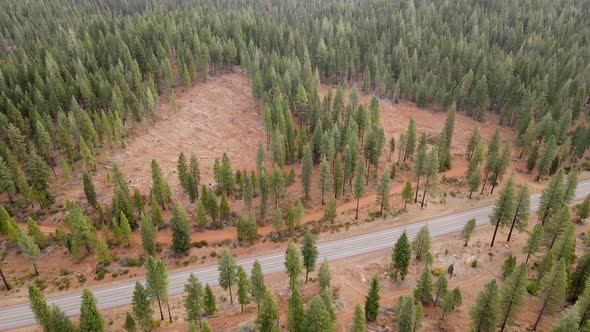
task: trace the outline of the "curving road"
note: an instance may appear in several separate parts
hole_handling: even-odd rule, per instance
[[[488,224],[492,206],[480,208],[430,219],[408,225],[396,227],[372,233],[317,244],[321,259],[335,260],[392,247],[399,236],[406,230],[409,237],[413,237],[423,225],[428,224],[433,237],[460,231],[468,219],[475,218],[478,225]],[[130,304],[135,280],[118,284],[95,288],[93,292],[97,299],[99,309],[103,309]],[[30,325],[35,323],[34,317],[27,303],[0,308],[0,330],[8,329]],[[212,285],[217,283],[217,266],[208,266],[170,273],[169,278],[169,288],[170,294],[177,294],[183,291],[185,281],[190,273],[195,273],[201,281]],[[255,257],[238,260],[238,264],[242,265],[249,272],[253,262],[258,259],[265,273],[270,273],[284,270],[284,252],[275,252]],[[49,304],[56,304],[60,307],[69,315],[78,315],[79,311],[81,291],[76,291],[69,294],[48,299]],[[576,193],[576,201],[590,194],[590,179],[579,182]],[[540,194],[531,196],[531,211],[535,211],[539,204]]]

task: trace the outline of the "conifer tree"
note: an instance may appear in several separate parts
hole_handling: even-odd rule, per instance
[[[507,325],[516,320],[520,312],[526,304],[525,300],[526,286],[528,276],[527,273],[527,268],[525,264],[521,264],[506,282],[500,292],[501,314],[500,313],[501,325],[501,331],[504,331]]]
[[[41,290],[40,290],[35,286],[29,286],[28,293],[29,305],[35,317],[35,319],[45,330],[49,330],[51,322],[50,319],[50,309]]]
[[[397,330],[401,332],[413,332],[415,329],[415,309],[414,299],[412,295],[406,297],[400,297],[398,304],[397,326]]]
[[[308,144],[305,149],[303,156],[302,165],[301,179],[304,191],[305,199],[308,199],[311,188],[312,175],[312,171],[313,163],[311,150]]]
[[[579,331],[584,331],[587,329],[580,330],[580,316],[578,311],[576,307],[566,308],[557,321],[551,328],[550,332],[559,332]]]
[[[452,292],[447,292],[443,299],[442,303],[443,313],[442,319],[444,320],[446,313],[455,310],[456,307],[462,304],[462,296],[461,292],[459,288],[454,288]]]
[[[151,164],[152,180],[152,194],[155,198],[158,203],[162,206],[162,209],[166,209],[164,204],[171,202],[171,193],[170,188],[163,175],[158,162],[154,159]]]
[[[150,296],[148,290],[144,287],[142,283],[136,281],[135,288],[133,293],[132,302],[132,309],[133,315],[138,325],[143,331],[147,331],[151,330],[152,326],[152,322],[153,310],[152,311]]]
[[[32,152],[27,158],[27,169],[29,182],[33,199],[39,204],[41,208],[46,208],[52,205],[55,201],[54,196],[50,193],[51,169],[43,159]]]
[[[96,193],[90,176],[88,172],[84,171],[83,176],[83,181],[84,191],[88,204],[96,209],[98,207],[98,203],[96,197]]]
[[[530,234],[526,244],[523,248],[523,253],[526,253],[527,255],[525,262],[525,264],[529,264],[528,263],[530,256],[535,254],[538,250],[542,243],[545,237],[544,232],[542,225],[538,224],[534,226],[534,227]]]
[[[570,172],[568,176],[564,192],[564,203],[566,204],[570,204],[573,200],[575,197],[578,181],[579,172],[577,168],[573,167]]]
[[[111,262],[112,260],[108,245],[105,241],[98,237],[96,245],[97,250],[98,262],[100,263],[108,266]]]
[[[343,177],[344,173],[342,162],[340,156],[336,156],[333,165],[333,177],[332,184],[333,188],[332,190],[334,194],[334,198],[338,198],[338,197],[342,192],[343,187],[344,179]]]
[[[16,191],[16,186],[14,182],[12,172],[7,164],[0,155],[0,193],[6,193],[10,201],[13,202]]]
[[[205,312],[207,315],[211,315],[217,312],[216,301],[216,300],[211,287],[207,284],[206,283],[205,289],[204,302],[204,306]]]
[[[416,259],[422,260],[424,254],[430,251],[431,247],[431,238],[429,229],[427,224],[423,225],[414,238],[412,242],[412,249],[416,254]]]
[[[472,321],[472,330],[482,332],[491,332],[496,330],[496,326],[500,316],[500,296],[498,287],[495,279],[493,279],[488,283],[484,287],[478,294],[470,310],[470,314]]]
[[[325,155],[324,155],[321,162],[320,167],[320,172],[319,187],[321,194],[321,201],[322,205],[325,204],[324,198],[324,194],[330,190],[330,168],[327,160]]]
[[[380,297],[379,293],[380,289],[379,280],[376,274],[372,279],[370,284],[370,288],[365,298],[365,315],[366,321],[372,322],[375,321],[379,313],[380,303]]]
[[[304,267],[303,263],[303,259],[301,251],[294,242],[290,242],[287,248],[285,255],[285,266],[290,278],[290,282],[291,288],[295,287],[297,283],[297,279],[300,273],[302,272]]]
[[[27,221],[28,231],[28,235],[32,238],[39,248],[39,249],[43,249],[47,247],[49,244],[49,240],[48,236],[43,233],[40,228],[37,222],[33,219],[29,217]]]
[[[24,255],[31,261],[34,268],[35,275],[39,277],[39,273],[37,267],[37,262],[40,255],[40,251],[39,247],[31,237],[18,225],[18,246]]]
[[[557,145],[555,137],[551,136],[545,144],[542,152],[537,163],[538,173],[535,181],[539,181],[541,177],[549,173],[549,171],[552,162],[555,157],[556,153]]]
[[[365,316],[363,311],[360,305],[356,303],[355,309],[353,314],[353,318],[352,325],[350,329],[350,332],[364,332],[366,331],[365,322]]]
[[[252,266],[251,277],[251,293],[254,300],[259,306],[266,291],[266,288],[264,280],[264,275],[260,263],[256,259]]]
[[[247,176],[245,176],[244,185],[244,191],[243,196],[244,202],[249,211],[253,210],[252,209],[253,188],[251,180],[251,178]]]
[[[414,199],[414,203],[418,203],[418,195],[420,187],[420,180],[422,175],[426,172],[427,168],[427,158],[426,147],[424,146],[418,150],[413,170],[414,175],[416,179],[416,187]]]
[[[467,146],[466,155],[468,160],[470,160],[471,159],[476,148],[481,140],[480,126],[476,126],[473,130],[469,138]]]
[[[568,224],[565,229],[563,233],[559,236],[553,247],[550,251],[552,251],[556,261],[562,258],[564,259],[567,266],[569,267],[576,257],[575,252],[575,246],[576,238],[574,226],[572,224]]]
[[[507,241],[509,243],[515,225],[517,230],[522,231],[527,228],[530,211],[530,193],[528,187],[529,186],[525,184],[520,186],[515,201],[515,211],[514,215],[508,236]]]
[[[104,326],[104,322],[102,317],[96,305],[96,301],[92,293],[88,290],[84,288],[82,295],[82,300],[80,310],[80,318],[79,327],[81,332],[100,332],[105,330]]]
[[[408,180],[405,185],[401,194],[404,204],[403,212],[407,211],[407,203],[413,199],[414,194],[411,182]]]
[[[585,285],[583,291],[577,299],[575,306],[578,312],[579,316],[579,327],[583,327],[585,328],[589,326],[588,322],[590,318],[590,282],[586,280]]]
[[[337,206],[336,200],[333,198],[325,205],[324,210],[324,220],[329,221],[333,224],[336,216],[336,210]]]
[[[365,190],[365,185],[364,176],[365,170],[363,161],[359,160],[356,167],[354,181],[354,197],[357,201],[356,212],[355,219],[358,219],[359,206],[360,202],[360,198],[364,196]]]
[[[289,299],[287,311],[287,322],[288,330],[292,332],[301,332],[305,331],[305,311],[303,299],[299,291],[299,287],[294,287],[290,298]]]
[[[281,170],[277,164],[275,163],[272,175],[270,181],[270,186],[274,200],[274,204],[276,209],[278,207],[280,198],[281,198],[285,191],[285,180],[283,174]],[[262,191],[262,185],[261,187],[261,193]]]
[[[173,216],[171,220],[171,227],[173,235],[172,247],[173,251],[177,254],[183,254],[187,252],[190,248],[190,239],[188,223],[188,217],[185,210],[182,206],[177,204],[173,206]]]
[[[227,194],[225,195],[231,196],[234,190],[235,180],[230,160],[225,152],[222,157],[220,170],[219,189],[223,192]]]
[[[417,139],[416,126],[415,122],[413,118],[411,118],[408,125],[405,137],[406,141],[405,148],[406,146],[405,153],[403,158],[403,162],[405,162],[408,157],[412,157],[415,151]]]
[[[188,186],[189,174],[186,157],[183,152],[180,152],[177,162],[177,164],[178,178],[181,185],[184,189],[188,191]]]
[[[219,285],[225,290],[229,290],[230,296],[230,303],[233,304],[232,286],[237,280],[237,269],[238,267],[236,263],[235,257],[226,249],[221,252],[219,258],[218,265],[219,277],[218,275]]]
[[[196,319],[200,320],[203,309],[203,287],[199,280],[195,275],[191,273],[188,279],[187,284],[184,285],[184,291],[185,295],[184,300],[184,306],[188,317],[191,322]]]
[[[160,318],[163,322],[164,318],[161,301],[166,302],[167,298],[167,286],[168,282],[167,277],[167,273],[161,261],[155,259],[151,256],[149,256],[146,266],[146,285],[147,291],[151,299],[157,299],[158,305],[160,312]]]
[[[264,167],[260,172],[259,179],[258,177],[259,182],[260,196],[260,213],[263,218],[266,214],[267,204],[268,201],[270,188],[269,187],[269,180],[265,170],[264,171]]]
[[[125,331],[130,332],[136,332],[137,330],[135,321],[131,314],[128,312],[126,312],[124,326]]]
[[[485,176],[483,182],[482,188],[480,194],[482,194],[485,189],[486,184],[488,180],[489,174],[495,170],[500,158],[500,136],[499,131],[497,128],[494,132],[488,147],[485,160]]]
[[[308,231],[304,236],[302,243],[301,251],[303,258],[303,264],[306,270],[305,282],[308,283],[308,275],[310,271],[314,271],[319,252],[317,248],[316,240],[314,236]]]
[[[137,210],[137,214],[139,218],[140,218],[144,208],[145,203],[142,198],[141,193],[138,188],[134,188],[133,203],[135,207]]]
[[[503,226],[509,223],[511,218],[514,216],[514,180],[511,176],[502,189],[497,199],[492,213],[490,216],[490,221],[495,227],[490,247],[493,247],[495,239],[499,226],[501,225]]]
[[[207,224],[207,218],[205,208],[202,201],[199,201],[197,208],[196,221],[197,225],[202,228],[204,228]]]
[[[52,331],[69,332],[73,332],[78,331],[74,325],[68,317],[57,305],[53,304],[50,308],[50,325],[49,330]]]
[[[537,211],[538,218],[541,220],[541,224],[544,225],[547,220],[551,219],[554,213],[555,213],[560,209],[563,204],[563,199],[565,190],[563,181],[564,181],[563,171],[559,170],[551,179],[543,191],[540,202],[539,208]]]
[[[156,231],[155,227],[152,222],[151,216],[142,213],[141,220],[141,233],[142,245],[144,253],[150,256],[155,256],[156,250]]]
[[[188,171],[190,175],[190,180],[191,178],[194,182],[194,186],[197,194],[196,196],[198,199],[198,189],[200,186],[200,180],[201,180],[199,164],[197,156],[193,153],[190,158]]]
[[[377,202],[380,206],[380,213],[383,217],[384,210],[387,211],[389,210],[389,199],[391,183],[390,182],[390,176],[387,172],[383,172],[380,178],[377,188]]]
[[[403,281],[407,275],[411,257],[411,249],[409,241],[405,230],[397,241],[393,249],[392,254],[392,266],[393,270],[391,274],[395,281],[399,275]]]
[[[532,330],[536,331],[541,319],[544,314],[552,314],[558,307],[564,299],[566,294],[567,284],[566,264],[564,259],[560,259],[551,269],[541,280],[541,289],[539,295],[542,304],[541,309]]]
[[[251,286],[250,280],[242,266],[238,266],[237,270],[238,299],[239,304],[240,302],[242,314],[244,311],[244,305],[250,304],[252,299],[250,298]]]
[[[152,194],[151,197],[151,218],[154,225],[159,229],[160,229],[164,226],[164,222],[162,214],[160,207],[155,198]]]
[[[426,268],[422,273],[413,292],[414,297],[424,305],[428,305],[432,304],[434,300],[432,292],[432,276],[430,269]]]
[[[229,203],[227,200],[225,193],[222,193],[220,202],[219,207],[219,221],[221,224],[225,221],[227,221],[230,216],[231,211],[230,208]],[[222,228],[224,227],[219,227]]]
[[[559,209],[547,223],[544,228],[545,237],[549,240],[549,249],[552,249],[555,243],[559,236],[563,234],[571,223],[571,219],[568,205],[563,207]]]
[[[467,246],[472,234],[475,230],[476,226],[476,221],[474,218],[470,219],[469,219],[463,228],[461,234],[462,239],[464,240],[464,246]]]
[[[273,331],[277,321],[279,317],[279,308],[271,292],[267,290],[260,304],[256,321],[259,331],[264,332],[269,332]]]
[[[119,225],[121,234],[120,240],[122,244],[129,247],[132,241],[132,230],[128,220],[124,213],[123,214],[121,211]]]
[[[446,278],[445,274],[441,274],[437,279],[435,283],[434,284],[434,293],[435,295],[433,304],[436,306],[438,304],[439,300],[439,299],[443,299],[448,292],[448,282]]]

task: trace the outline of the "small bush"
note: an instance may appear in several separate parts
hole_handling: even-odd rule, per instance
[[[217,253],[215,250],[211,252],[210,255],[210,256],[214,258],[215,257],[217,257]]]
[[[535,281],[534,280],[530,280],[527,284],[526,289],[528,293],[534,296],[535,296],[539,293],[540,289],[540,288],[539,284]]]
[[[432,274],[438,277],[439,276],[443,274],[444,274],[446,269],[443,267],[434,267],[432,270]]]
[[[86,276],[82,274],[78,274],[77,277],[77,279],[80,285],[84,284],[87,280],[87,277]]]
[[[61,267],[60,270],[60,276],[65,276],[71,273],[71,271],[64,267]]]
[[[478,262],[475,258],[471,263],[471,267],[473,268],[477,268],[478,266]]]

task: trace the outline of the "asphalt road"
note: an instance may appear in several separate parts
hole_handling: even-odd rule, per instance
[[[326,258],[331,261],[392,247],[399,236],[406,230],[409,237],[413,238],[418,231],[423,225],[428,224],[430,232],[433,237],[460,231],[469,219],[475,218],[478,226],[489,223],[489,215],[492,210],[492,206],[487,206],[482,208],[474,209],[450,215],[434,218],[411,224],[392,228],[372,233],[332,241],[319,243],[320,261]],[[112,308],[131,303],[135,280],[103,287],[95,287],[93,291],[100,309]],[[217,266],[209,266],[169,273],[169,294],[177,294],[182,292],[189,273],[195,273],[202,283],[217,284]],[[0,330],[8,329],[30,325],[35,323],[34,317],[27,303],[9,306],[0,307]],[[251,258],[238,260],[238,264],[242,266],[249,272],[255,259],[258,259],[265,274],[284,270],[284,252],[275,252]],[[79,311],[81,291],[77,290],[69,294],[48,299],[49,304],[56,304],[69,315],[78,315]],[[590,193],[590,180],[583,180],[578,185],[575,200],[581,199]],[[540,194],[531,196],[531,211],[535,211],[539,204]]]

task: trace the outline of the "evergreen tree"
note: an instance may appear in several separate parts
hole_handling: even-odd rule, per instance
[[[409,241],[405,230],[397,241],[393,249],[392,254],[392,264],[393,272],[391,273],[393,278],[397,281],[398,274],[403,281],[407,275],[411,257],[411,249]]]
[[[50,308],[50,316],[49,321],[51,326],[49,328],[50,331],[71,332],[78,331],[74,325],[68,317],[57,305],[53,304]]]
[[[198,199],[198,189],[200,186],[200,182],[201,178],[200,174],[200,170],[197,156],[193,153],[190,158],[188,171],[190,176],[189,175],[189,180],[193,180],[194,182],[194,187],[196,192],[196,196]],[[190,184],[186,187],[191,188]]]
[[[491,224],[495,225],[494,233],[489,247],[493,247],[495,239],[499,226],[501,225],[503,226],[509,223],[514,214],[514,180],[511,176],[502,189],[497,199],[492,213],[490,216],[490,220]]]
[[[230,160],[225,152],[222,157],[220,171],[219,176],[220,176],[218,185],[221,192],[224,192],[226,195],[231,196],[234,190],[235,182],[234,174],[232,168]]]
[[[370,288],[365,298],[365,317],[367,321],[371,322],[375,321],[379,313],[380,301],[380,297],[379,293],[380,289],[379,281],[377,275],[374,275],[371,281]]]
[[[188,317],[190,321],[201,318],[201,314],[203,310],[203,287],[199,280],[195,275],[191,273],[186,284],[184,286],[185,297],[184,298],[184,306]]]
[[[466,154],[467,158],[467,159],[471,159],[476,148],[481,140],[480,126],[476,126],[473,130],[470,136],[468,141]]]
[[[365,316],[363,311],[360,305],[356,303],[355,309],[353,314],[353,318],[352,325],[350,329],[350,332],[364,332],[366,331],[365,322]]]
[[[360,198],[364,196],[365,190],[365,185],[364,176],[365,170],[363,161],[359,160],[356,167],[354,181],[354,197],[357,201],[356,213],[355,217],[358,221],[358,217]]]
[[[495,279],[493,279],[488,283],[484,287],[478,294],[470,310],[470,314],[472,321],[472,330],[482,332],[488,332],[495,331],[497,323],[500,317],[500,296],[498,287]]]
[[[34,241],[40,249],[42,249],[46,248],[49,244],[49,240],[48,236],[43,233],[40,228],[38,224],[34,219],[30,218],[27,219],[28,234]]]
[[[290,298],[288,303],[287,314],[287,322],[288,330],[292,332],[303,332],[305,327],[305,311],[303,299],[299,291],[298,287],[294,287]]]
[[[531,151],[529,154],[528,159],[527,157],[526,167],[530,174],[533,170],[537,165],[537,161],[539,158],[540,149],[540,145],[536,142],[531,149]]]
[[[412,249],[416,254],[416,259],[422,260],[424,254],[429,252],[431,248],[431,238],[429,229],[427,224],[423,225],[414,238],[412,242]]]
[[[217,310],[215,297],[209,284],[206,284],[205,289],[205,293],[203,303],[204,301],[204,306],[205,312],[207,315],[211,315],[215,313]]]
[[[138,325],[143,331],[147,331],[151,330],[152,326],[152,321],[153,311],[151,306],[151,302],[148,290],[140,282],[136,282],[135,287],[133,294],[132,301],[132,311],[136,321]]]
[[[413,292],[414,297],[423,304],[428,305],[432,304],[434,301],[432,291],[432,278],[430,269],[426,268],[422,273]]]
[[[287,272],[289,275],[291,288],[295,287],[297,283],[297,278],[302,271],[303,271],[304,265],[302,254],[301,250],[298,248],[294,242],[290,242],[287,248],[285,255],[285,265]]]
[[[219,281],[219,285],[225,290],[229,290],[230,296],[230,303],[233,304],[232,286],[237,280],[237,269],[238,267],[236,263],[235,257],[226,249],[221,252],[219,257],[218,266],[219,275],[218,277]]]
[[[279,317],[279,308],[271,292],[267,290],[260,304],[256,321],[259,331],[264,332],[269,332],[274,331],[275,323]]]
[[[562,206],[556,213],[547,223],[544,228],[545,237],[549,240],[549,249],[552,249],[558,237],[562,235],[566,230],[569,225],[571,225],[571,219],[569,210],[569,206]]]
[[[434,284],[434,291],[435,297],[433,302],[435,306],[438,304],[439,299],[443,299],[449,291],[448,290],[448,282],[446,278],[445,274],[441,274],[437,279],[435,283]]]
[[[485,189],[486,184],[490,173],[495,170],[500,159],[500,136],[499,131],[497,128],[494,132],[488,147],[485,160],[485,176],[483,182],[482,189],[480,195]]]
[[[172,239],[172,247],[173,251],[177,254],[185,254],[190,248],[190,239],[188,223],[188,217],[185,210],[182,206],[177,204],[173,206],[173,216],[171,220],[171,226],[173,238]]]
[[[318,275],[318,279],[320,287],[320,289],[329,288],[330,288],[331,280],[331,276],[329,268],[329,264],[325,258],[320,267]]]
[[[304,190],[305,199],[308,199],[311,188],[313,163],[311,150],[308,144],[305,149],[305,151],[303,155],[302,166],[301,179]]]
[[[50,309],[41,290],[34,286],[29,286],[28,293],[29,305],[35,317],[35,319],[45,330],[49,330],[51,322],[50,319]]]
[[[252,183],[250,177],[246,176],[245,175],[244,186],[244,191],[243,196],[244,202],[249,211],[253,210],[252,209],[253,188]]]
[[[144,253],[149,256],[155,256],[156,252],[156,231],[155,227],[152,222],[151,216],[142,213],[141,218],[141,233],[142,245]]]
[[[37,262],[40,255],[40,251],[39,246],[35,242],[32,237],[31,237],[18,225],[18,241],[17,243],[19,248],[26,257],[31,261],[34,268],[35,275],[39,277],[39,273],[37,267]]]
[[[397,326],[397,330],[401,332],[413,332],[415,329],[415,308],[414,299],[411,295],[407,297],[400,297],[398,304]]]
[[[405,147],[406,145],[405,153],[403,158],[403,162],[405,162],[408,157],[412,157],[415,151],[417,139],[416,126],[415,122],[413,118],[410,118],[405,137],[406,138],[406,142]]]
[[[452,292],[447,292],[442,301],[443,314],[442,318],[444,319],[447,312],[451,312],[452,311],[458,306],[462,304],[462,296],[461,292],[459,288],[455,288]]]
[[[534,227],[530,234],[526,244],[523,248],[523,253],[526,253],[527,255],[525,262],[525,264],[529,264],[528,263],[530,256],[535,254],[538,250],[542,243],[545,236],[544,231],[542,225],[538,224],[534,226]]]
[[[164,221],[162,215],[162,213],[158,204],[153,195],[151,195],[151,217],[154,224],[158,229],[162,228],[164,225]]]
[[[275,164],[272,175],[270,181],[270,186],[272,193],[273,199],[274,197],[275,208],[278,208],[280,198],[281,198],[285,191],[285,180],[283,174],[281,170],[277,164]],[[262,184],[261,186],[261,196],[262,194]],[[263,204],[261,198],[261,207]]]
[[[120,216],[119,226],[120,230],[120,242],[124,245],[129,247],[132,241],[132,230],[128,220],[125,214],[121,213]]]
[[[559,319],[552,327],[551,332],[561,332],[576,331],[580,329],[580,316],[576,307],[571,307],[566,309],[561,315]]]
[[[96,208],[98,207],[98,202],[97,202],[95,189],[90,176],[88,172],[84,171],[83,176],[83,183],[84,191],[88,204],[93,207]]]
[[[32,196],[36,202],[38,202],[41,208],[47,208],[55,202],[54,196],[50,193],[51,169],[43,159],[34,153],[27,156],[27,169],[29,182]]]
[[[336,217],[336,210],[337,206],[336,200],[333,198],[325,205],[324,210],[324,220],[329,221],[333,224]]]
[[[181,185],[184,189],[188,191],[189,179],[189,174],[186,157],[183,152],[180,152],[177,163],[178,178]]]
[[[136,325],[135,321],[129,312],[126,312],[124,326],[125,331],[129,332],[133,332],[137,331]]]
[[[0,155],[0,193],[6,193],[11,203],[13,202],[16,191],[16,185],[15,185],[12,173],[7,163],[3,159]]]
[[[302,243],[301,251],[303,258],[303,264],[306,270],[305,282],[308,283],[308,275],[310,271],[314,271],[318,255],[319,255],[315,238],[311,233],[307,232],[304,236]]]
[[[407,203],[413,199],[414,193],[412,186],[411,181],[407,181],[402,191],[401,195],[404,203],[404,207],[403,210],[404,212],[407,211]]]
[[[167,272],[162,262],[153,258],[153,257],[149,255],[146,267],[146,285],[147,291],[151,300],[156,299],[158,303],[158,305],[160,312],[160,319],[164,320],[161,301],[167,302],[167,284],[168,286]]]
[[[333,178],[332,182],[333,188],[334,198],[338,198],[338,196],[342,193],[343,189],[344,180],[343,175],[344,177],[344,172],[341,158],[337,155],[333,164]]]
[[[237,280],[238,288],[238,302],[240,302],[242,314],[244,311],[244,305],[250,304],[252,299],[250,298],[251,286],[250,280],[247,275],[244,269],[239,265],[237,269],[238,281]]]
[[[108,245],[105,241],[99,238],[98,238],[96,243],[97,251],[98,262],[105,265],[109,266],[112,260]]]
[[[151,164],[152,182],[152,194],[155,198],[158,203],[162,205],[162,209],[166,209],[164,204],[171,202],[171,193],[170,188],[163,175],[158,162],[154,159]]]
[[[330,168],[327,160],[325,155],[324,155],[321,162],[320,167],[320,176],[319,187],[321,194],[321,201],[322,205],[325,204],[324,199],[324,194],[330,190]]]
[[[536,179],[536,182],[540,180],[541,176],[548,174],[552,162],[556,155],[557,145],[555,137],[551,136],[547,142],[546,142],[537,164],[538,172]]]
[[[377,188],[377,202],[380,206],[380,213],[383,217],[384,210],[387,211],[389,210],[389,199],[391,183],[390,182],[390,176],[387,172],[383,172],[380,178]]]
[[[418,203],[418,195],[420,187],[420,180],[422,175],[426,172],[427,168],[427,158],[426,147],[424,146],[418,150],[416,159],[413,170],[414,175],[416,179],[416,187],[414,199],[414,203]]]
[[[506,325],[514,321],[526,303],[524,298],[526,290],[527,277],[527,268],[525,264],[521,264],[505,283],[500,293],[501,313],[501,331],[505,331]]]
[[[261,267],[260,263],[256,260],[255,260],[252,267],[251,276],[251,293],[254,300],[259,306],[266,292],[266,288],[264,280],[264,274]]]
[[[560,259],[551,269],[541,280],[541,289],[539,295],[542,304],[541,309],[532,330],[536,331],[541,319],[544,314],[552,314],[558,307],[564,299],[567,286],[567,280],[565,260]]]
[[[82,300],[80,310],[80,315],[79,328],[81,332],[99,332],[105,330],[104,323],[103,319],[96,305],[96,301],[92,293],[88,290],[84,288],[82,295]]]
[[[515,200],[515,211],[514,215],[507,240],[509,242],[514,228],[516,225],[517,230],[521,231],[525,230],[527,226],[530,213],[530,193],[528,187],[529,186],[525,184],[520,186],[518,193]]]
[[[463,228],[461,234],[462,239],[464,240],[464,246],[467,246],[472,234],[475,230],[476,226],[476,221],[474,218],[470,219],[469,219]]]
[[[222,193],[220,202],[219,207],[219,214],[220,222],[222,225],[223,221],[227,221],[230,216],[231,212],[230,208],[229,203],[227,200],[225,193]],[[222,228],[224,227],[219,227]]]

